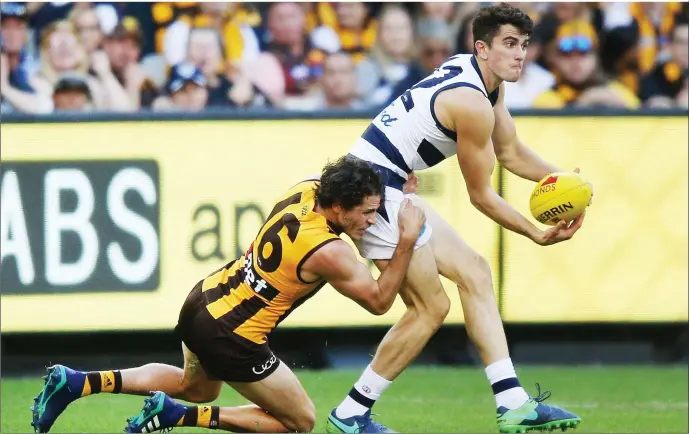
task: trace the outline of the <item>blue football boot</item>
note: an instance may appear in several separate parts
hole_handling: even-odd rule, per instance
[[[49,374],[44,377],[45,383],[39,395],[34,399],[34,403],[31,408],[32,412],[32,425],[36,433],[48,433],[58,417],[62,414],[66,407],[81,396],[86,379],[86,373],[75,371],[63,365],[55,365],[47,368]]]
[[[497,409],[497,423],[501,433],[523,433],[534,430],[549,430],[560,429],[564,431],[569,428],[574,428],[580,423],[582,419],[576,415],[558,407],[544,404],[541,402],[550,397],[550,390],[541,394],[540,385],[536,384],[538,395],[536,398],[531,398],[519,408],[510,410],[502,406]]]
[[[145,404],[140,413],[134,417],[127,420],[128,424],[125,428],[124,432],[129,433],[148,433],[156,431],[171,431],[184,416],[186,412],[186,407],[177,403],[163,392],[151,392],[151,397],[144,400]]]
[[[326,430],[327,433],[396,433],[396,432],[377,422],[371,419],[371,411],[370,408],[367,412],[360,416],[355,416],[347,418],[340,418],[336,416],[335,408],[330,414],[327,421]]]

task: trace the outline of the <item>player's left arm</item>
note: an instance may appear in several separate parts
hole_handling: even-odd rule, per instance
[[[525,145],[518,137],[515,123],[509,112],[504,104],[504,94],[505,96],[504,84],[500,85],[499,99],[494,108],[495,124],[493,132],[491,136],[498,161],[509,171],[520,177],[536,182],[539,181],[547,175],[551,173],[560,171],[559,168],[545,161]]]

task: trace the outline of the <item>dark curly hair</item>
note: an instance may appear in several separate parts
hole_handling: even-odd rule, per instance
[[[320,181],[317,185],[315,193],[317,203],[324,208],[329,208],[337,203],[347,211],[363,203],[364,199],[369,196],[379,195],[383,200],[383,181],[381,177],[368,162],[351,156],[343,156],[334,163],[329,162],[322,171]]]
[[[493,39],[498,33],[502,25],[511,25],[517,28],[522,35],[530,36],[533,31],[534,24],[530,17],[520,9],[512,6],[506,3],[501,3],[497,5],[485,6],[478,11],[473,20],[473,35],[474,43],[479,40],[484,41],[491,47]],[[478,54],[474,44],[473,53]]]

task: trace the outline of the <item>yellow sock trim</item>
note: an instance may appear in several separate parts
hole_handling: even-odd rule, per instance
[[[91,386],[88,377],[85,380],[85,381],[81,395],[81,397],[83,397],[91,394]]]
[[[210,426],[212,412],[210,406],[198,406],[198,415],[196,427],[200,427],[209,428]]]
[[[185,416],[182,416],[177,422],[175,425],[177,427],[184,426],[184,422]]]
[[[113,393],[115,386],[115,374],[111,371],[100,371],[101,379],[101,393]]]
[[[183,426],[188,427],[192,426],[213,429],[217,428],[219,423],[219,414],[216,407],[208,406],[196,406],[192,407],[187,407],[186,410],[185,415],[180,418],[174,426]],[[214,412],[216,416],[216,420],[213,420],[213,416]]]

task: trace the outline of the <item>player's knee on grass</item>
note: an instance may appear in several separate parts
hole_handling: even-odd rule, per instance
[[[210,381],[190,382],[183,382],[182,384],[184,399],[186,401],[192,402],[196,404],[203,404],[215,401],[220,395],[220,390],[222,387],[222,383],[214,381]]]
[[[189,402],[196,403],[209,403],[215,401],[219,397],[221,388],[213,384],[211,385],[202,386],[198,385],[187,385],[184,388],[184,392],[185,400]]]
[[[316,411],[313,402],[307,398],[306,402],[294,410],[290,415],[283,418],[285,420],[279,420],[292,432],[309,432],[313,431],[316,421]]]
[[[220,395],[220,390],[185,390],[184,392],[185,400],[197,404],[204,404],[215,401]]]

